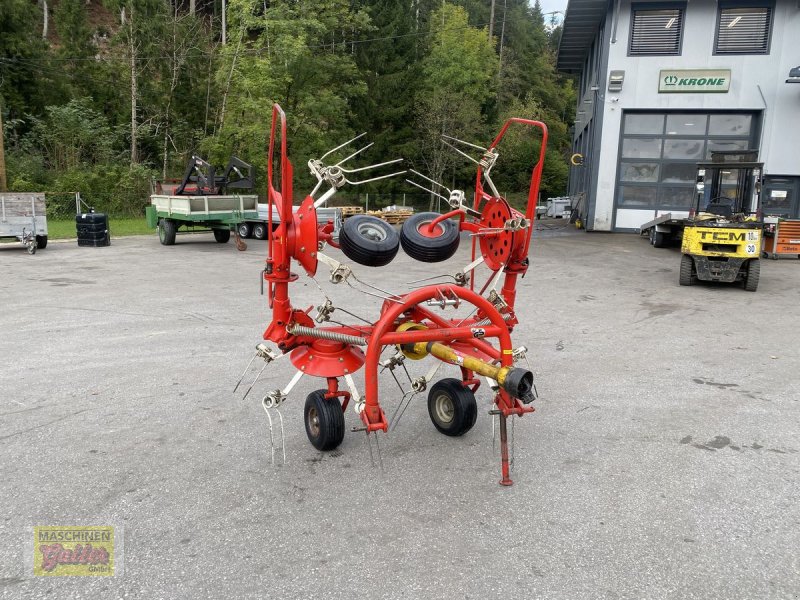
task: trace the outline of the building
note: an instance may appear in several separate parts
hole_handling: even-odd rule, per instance
[[[800,218],[800,0],[708,0],[641,2],[626,0],[569,0],[558,53],[558,69],[579,76],[577,107],[573,139],[574,153],[570,174],[569,191],[588,231],[634,231],[647,221],[667,212],[687,214],[692,202],[697,162],[709,158],[711,150],[757,149],[765,171],[764,212]]]

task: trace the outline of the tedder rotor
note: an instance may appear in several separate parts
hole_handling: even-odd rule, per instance
[[[547,140],[547,128],[542,122],[517,118],[508,119],[487,149],[443,135],[444,142],[477,165],[475,197],[470,203],[461,190],[451,190],[415,171],[410,183],[444,199],[452,209],[445,213],[418,213],[405,222],[400,233],[384,221],[368,214],[348,217],[337,241],[331,237],[332,225],[317,225],[316,210],[346,184],[357,185],[406,173],[401,171],[355,180],[369,170],[396,164],[399,159],[359,168],[347,168],[344,164],[370,146],[362,147],[335,164],[327,165],[325,159],[362,136],[355,138],[307,164],[319,183],[293,211],[293,169],[287,153],[286,115],[276,103],[273,109],[268,158],[268,201],[271,221],[279,223],[268,238],[268,253],[263,273],[272,319],[262,338],[277,345],[277,351],[260,342],[252,361],[259,357],[265,361],[245,397],[267,365],[287,355],[296,372],[285,388],[268,392],[261,400],[269,419],[272,455],[272,411],[278,414],[283,438],[283,419],[277,410],[303,375],[325,379],[326,386],[307,396],[304,412],[306,433],[315,449],[334,450],[344,440],[344,414],[351,401],[361,423],[355,430],[365,431],[372,454],[371,434],[381,432],[387,433],[396,425],[414,395],[428,390],[428,412],[435,427],[447,436],[462,436],[477,422],[476,391],[484,377],[493,395],[492,415],[499,419],[502,485],[511,485],[507,427],[507,418],[534,412],[535,388],[531,371],[513,365],[525,356],[525,346],[513,348],[510,334],[518,321],[515,306],[517,280],[529,269],[528,253]],[[359,278],[351,267],[321,252],[327,244],[339,248],[352,261],[371,267],[387,265],[401,247],[414,259],[430,263],[448,260],[458,249],[461,231],[472,237],[472,261],[443,282],[424,285],[404,294],[380,289]],[[288,290],[298,276],[292,269],[293,260],[313,279],[321,263],[329,270],[329,282],[346,285],[380,300],[380,317],[374,322],[361,318],[362,323],[327,325],[334,310],[357,316],[326,298],[315,314],[292,306]],[[525,213],[516,210],[498,193],[490,174],[499,156],[498,145],[512,124],[540,131],[539,151],[532,171]],[[430,356],[438,360],[425,376],[410,380],[411,390],[403,393],[391,419],[387,419],[379,398],[379,369],[393,372],[407,360],[422,360]],[[458,366],[461,377],[440,379],[429,386],[442,363]],[[448,318],[442,312],[463,307],[472,311],[465,318]],[[364,367],[364,393],[360,395],[352,375]],[[480,266],[489,275],[480,286],[476,281]],[[393,355],[382,361],[383,350],[390,350]],[[479,149],[479,159],[469,155]]]

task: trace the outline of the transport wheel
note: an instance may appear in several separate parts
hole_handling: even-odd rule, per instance
[[[219,243],[227,243],[229,240],[232,232],[228,229],[214,229],[213,232],[215,240]]]
[[[680,285],[685,286],[693,285],[696,281],[696,277],[694,271],[694,263],[691,256],[684,254],[681,257],[679,280]]]
[[[37,236],[36,237],[37,247],[38,249],[42,249],[46,248],[48,240],[48,236],[46,235],[39,235]]]
[[[411,257],[418,261],[432,263],[446,260],[453,256],[458,248],[460,240],[458,225],[449,219],[437,223],[432,232],[428,230],[431,222],[440,216],[437,212],[417,213],[406,220],[401,229],[400,242],[405,252]]]
[[[653,243],[654,247],[659,248],[663,248],[667,246],[669,239],[667,233],[655,231],[653,238]]]
[[[36,253],[37,247],[36,243],[34,240],[33,242],[29,242],[27,245],[27,250],[30,255],[34,255]]]
[[[655,228],[651,227],[649,230],[648,234],[650,246],[655,244]]]
[[[309,440],[316,449],[321,451],[332,450],[339,446],[343,440],[345,428],[344,413],[338,399],[325,399],[326,390],[316,390],[307,396],[304,411],[305,428]]]
[[[353,261],[366,266],[382,266],[388,264],[397,254],[400,243],[399,235],[393,226],[378,218],[370,215],[356,215],[350,217],[346,220],[340,233],[339,244],[344,254]]]
[[[252,229],[249,223],[241,223],[237,226],[239,237],[243,239],[247,239],[252,233]]]
[[[745,279],[744,288],[746,291],[755,292],[758,287],[760,276],[760,261],[756,259],[751,259],[747,265],[747,273]]]
[[[174,245],[177,231],[177,226],[174,220],[168,219],[160,219],[158,225],[158,232],[160,243],[163,245]]]
[[[477,420],[477,404],[474,394],[460,380],[453,378],[445,378],[435,383],[431,388],[428,395],[428,409],[430,417],[436,429],[445,435],[455,437],[463,435],[471,429]]]
[[[253,226],[253,237],[259,240],[263,240],[267,238],[267,230],[265,224],[258,223]]]

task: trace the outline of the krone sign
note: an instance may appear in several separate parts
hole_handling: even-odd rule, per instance
[[[659,93],[728,93],[730,86],[731,70],[661,70],[659,76]]]

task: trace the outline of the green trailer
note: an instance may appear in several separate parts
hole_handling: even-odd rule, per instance
[[[215,240],[221,244],[229,241],[232,229],[242,222],[259,220],[258,195],[200,195],[196,196],[184,195],[167,195],[153,194],[150,199],[150,204],[146,209],[147,224],[151,227],[157,228],[160,242],[164,245],[174,245],[178,231],[182,228],[186,231],[213,231]]]

